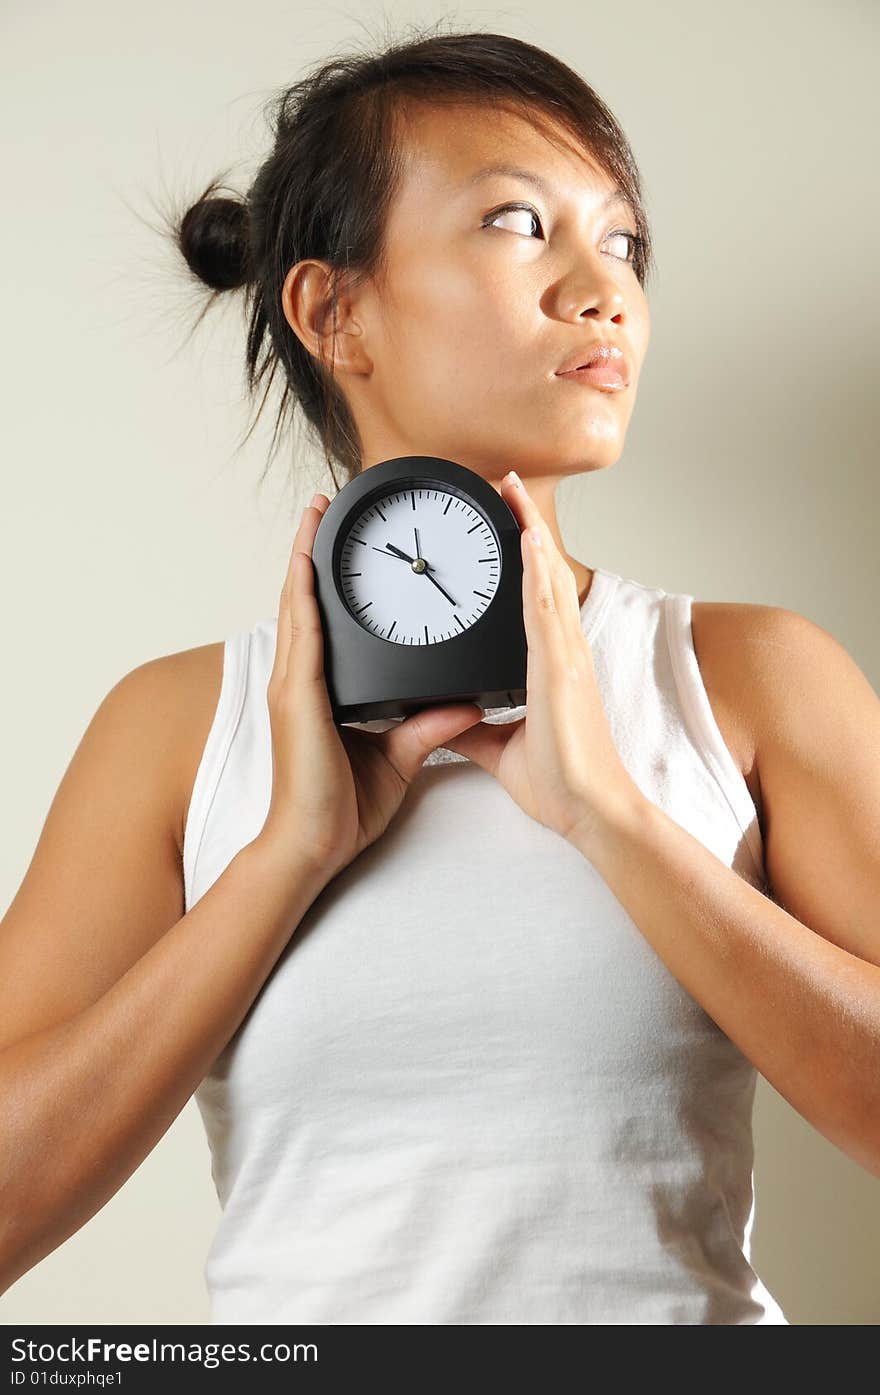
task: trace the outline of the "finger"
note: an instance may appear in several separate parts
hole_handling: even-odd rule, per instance
[[[539,536],[536,541],[531,525],[521,531],[521,546],[523,562],[523,608],[528,647],[526,684],[528,691],[535,691],[539,685],[553,682],[558,668],[558,650],[561,631],[551,571]]]
[[[328,700],[323,668],[324,652],[323,630],[315,593],[312,548],[323,511],[313,503],[306,509],[294,544],[288,600],[290,639],[286,677],[295,682],[301,700],[305,693],[317,698],[322,709],[326,708]]]
[[[505,491],[504,496],[523,529],[527,527],[538,527],[552,579],[555,603],[562,627],[569,641],[573,643],[582,632],[577,584],[572,570],[562,557],[550,530],[522,481],[512,470],[502,482]]]
[[[524,575],[524,617],[527,635],[526,693],[541,693],[542,699],[561,713],[559,731],[565,730],[578,711],[578,702],[571,703],[568,698],[573,691],[577,697],[588,674],[591,661],[589,647],[578,617],[577,634],[570,637],[567,628],[556,607],[551,571],[544,548],[534,541],[531,527],[522,532]]]
[[[482,720],[483,712],[478,705],[470,703],[444,705],[424,709],[384,732],[377,735],[395,769],[409,783],[415,776],[431,752]]]
[[[295,560],[298,552],[307,545],[310,557],[311,547],[317,527],[328,503],[323,496],[317,494],[311,504],[304,509],[293,543],[279,601],[275,652],[273,666],[269,681],[268,690],[273,692],[282,686],[287,673],[291,646],[293,638],[293,622],[292,599],[295,572],[298,566]]]
[[[464,756],[490,773],[497,776],[498,763],[508,743],[517,729],[525,723],[525,717],[516,721],[499,724],[491,724],[481,721],[469,729],[453,738],[447,738],[443,744],[446,748]]]
[[[298,528],[291,548],[286,571],[279,597],[276,630],[276,639],[274,659],[267,690],[270,695],[279,688],[286,672],[290,642],[290,628],[289,595],[296,547],[300,532]]]

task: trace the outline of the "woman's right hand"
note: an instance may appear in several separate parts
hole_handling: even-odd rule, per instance
[[[330,879],[383,833],[402,802],[410,783],[432,750],[482,719],[482,709],[472,702],[426,708],[381,733],[336,726],[323,670],[323,630],[314,588],[312,548],[317,529],[329,501],[318,493],[302,515],[280,599],[274,663],[267,690],[272,742],[273,780],[269,811],[257,841],[279,853],[283,864],[291,854]]]

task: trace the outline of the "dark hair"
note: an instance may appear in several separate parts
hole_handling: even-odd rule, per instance
[[[226,173],[216,176],[184,214],[166,219],[166,227],[193,274],[214,291],[202,314],[221,292],[245,286],[247,386],[251,395],[265,381],[263,397],[242,445],[254,429],[280,361],[285,380],[270,451],[271,460],[288,404],[298,402],[323,451],[337,491],[334,461],[353,479],[361,469],[360,447],[352,414],[330,371],[307,350],[284,317],[280,296],[287,272],[298,260],[315,257],[330,264],[330,312],[335,315],[338,279],[382,278],[386,216],[402,171],[401,119],[414,103],[488,103],[524,116],[551,137],[563,127],[625,191],[636,215],[634,269],[643,288],[654,264],[638,169],[623,130],[595,91],[560,59],[518,38],[487,32],[431,34],[422,29],[413,37],[372,53],[334,57],[269,100],[268,116],[274,135],[273,149],[260,167],[244,199],[224,185]]]

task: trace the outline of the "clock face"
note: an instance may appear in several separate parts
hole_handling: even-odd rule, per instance
[[[346,603],[357,622],[376,636],[403,645],[439,644],[468,630],[486,611],[498,589],[502,564],[496,535],[483,514],[471,502],[446,489],[416,486],[396,489],[366,505],[343,538],[339,555],[339,585]]]

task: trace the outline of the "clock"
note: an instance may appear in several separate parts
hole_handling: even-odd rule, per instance
[[[336,495],[321,518],[312,547],[315,591],[324,636],[324,673],[335,722],[357,722],[405,716],[429,706],[473,702],[484,708],[514,707],[525,703],[527,648],[522,606],[523,573],[519,524],[504,498],[480,476],[454,461],[431,455],[395,457],[365,469]]]

